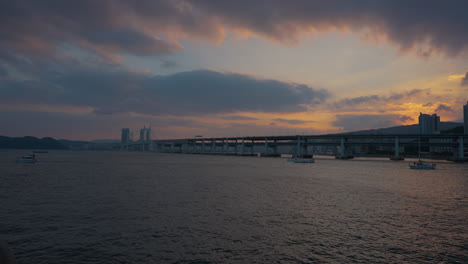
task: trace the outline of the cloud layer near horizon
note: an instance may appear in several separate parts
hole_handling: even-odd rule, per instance
[[[125,71],[121,69],[96,71],[95,69],[83,67],[73,67],[64,72],[56,72],[52,75],[48,72],[27,80],[20,80],[9,78],[0,79],[0,102],[7,104],[32,104],[59,105],[90,107],[98,114],[135,113],[153,115],[170,115],[185,116],[205,114],[219,114],[241,112],[267,112],[272,113],[305,112],[309,106],[321,103],[330,96],[325,90],[312,88],[306,85],[273,80],[259,79],[246,75],[205,70],[198,70],[167,75],[157,75],[153,76]]]
[[[373,115],[351,115],[337,115],[337,119],[333,123],[333,125],[343,128],[344,131],[355,131],[365,129],[369,129],[382,128],[394,126],[399,125],[403,122],[409,120],[414,120],[411,117],[402,115],[395,114]]]
[[[377,39],[383,38],[397,45],[401,51],[413,50],[422,55],[427,56],[434,52],[440,52],[452,56],[468,51],[468,17],[466,13],[468,2],[461,0],[440,1],[436,0],[413,0],[349,1],[343,0],[323,1],[297,0],[293,1],[271,0],[245,1],[220,0],[216,1],[204,0],[195,1],[173,0],[142,0],[138,1],[122,0],[83,1],[20,0],[16,1],[3,1],[0,5],[0,50],[24,54],[40,54],[56,52],[66,45],[72,45],[95,53],[112,60],[118,60],[119,55],[127,53],[137,55],[154,55],[171,53],[179,51],[183,48],[179,41],[183,39],[194,39],[221,42],[229,31],[251,34],[284,43],[293,43],[306,34],[333,30],[359,32],[364,38]]]
[[[396,102],[404,100],[409,100],[415,97],[424,97],[430,95],[431,93],[430,89],[414,89],[409,91],[403,92],[395,92],[387,96],[375,94],[348,98],[345,98],[331,104],[330,107],[338,109],[344,109],[357,111],[360,107],[364,108],[380,106],[384,105],[389,102]]]

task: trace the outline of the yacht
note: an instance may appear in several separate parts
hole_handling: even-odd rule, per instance
[[[413,164],[410,163],[409,165],[411,169],[426,170],[435,169],[436,165],[435,163],[426,163],[419,159],[418,161],[413,163]]]
[[[17,163],[33,163],[37,162],[37,159],[35,158],[35,154],[33,154],[31,155],[19,157],[17,157],[16,162]]]
[[[418,138],[418,161],[413,163],[413,164],[410,163],[409,165],[410,169],[425,170],[431,170],[435,169],[436,165],[435,163],[425,163],[425,162],[421,160],[421,144],[420,135]]]

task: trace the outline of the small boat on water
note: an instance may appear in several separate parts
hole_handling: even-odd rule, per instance
[[[313,159],[308,159],[297,157],[296,158],[292,158],[288,159],[288,162],[299,163],[315,163],[315,160]]]
[[[288,162],[299,163],[315,163],[315,160],[310,158],[304,158],[304,156],[302,152],[301,151],[301,142],[300,137],[298,137],[297,142],[296,150],[295,154],[293,154],[292,158],[291,158],[287,160]]]
[[[435,163],[426,163],[421,160],[418,160],[418,162],[414,162],[413,164],[410,163],[409,165],[410,169],[424,170],[428,170],[435,169],[436,165]]]
[[[417,162],[413,162],[413,164],[410,163],[409,165],[410,169],[423,170],[431,170],[435,169],[436,165],[435,163],[429,164],[431,163],[426,163],[421,160],[421,139],[419,135],[418,140],[418,160]]]
[[[17,157],[16,162],[17,163],[33,163],[37,162],[37,159],[35,158],[35,154],[33,154],[31,155],[19,157]]]

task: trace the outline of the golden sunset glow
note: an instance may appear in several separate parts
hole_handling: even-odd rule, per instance
[[[462,74],[456,74],[454,75],[449,75],[448,77],[448,81],[459,81],[466,75]]]

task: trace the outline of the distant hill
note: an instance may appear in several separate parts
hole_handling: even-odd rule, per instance
[[[69,149],[87,149],[90,144],[94,144],[93,143],[86,141],[78,141],[62,139],[57,140],[62,144],[66,146]]]
[[[41,139],[34,137],[29,136],[21,137],[12,137],[0,136],[0,149],[68,149],[67,147],[58,141],[50,137],[46,137]]]
[[[464,127],[462,126],[457,126],[457,127],[450,129],[446,130],[442,130],[441,133],[442,134],[463,134],[464,132]]]
[[[119,143],[120,145],[120,140],[114,139],[95,139],[97,140],[92,140],[91,142],[100,144],[113,143]]]
[[[368,134],[388,135],[397,134],[418,134],[419,132],[419,125],[417,124],[412,124],[414,125],[399,126],[384,128],[365,130],[343,133],[344,134],[351,134],[355,135]],[[440,122],[440,130],[442,131],[446,130],[450,130],[463,125],[463,123],[453,122]]]
[[[61,139],[58,141],[70,149],[75,150],[112,150],[119,149],[120,147],[120,141],[114,140],[104,140],[82,141],[77,141]]]

